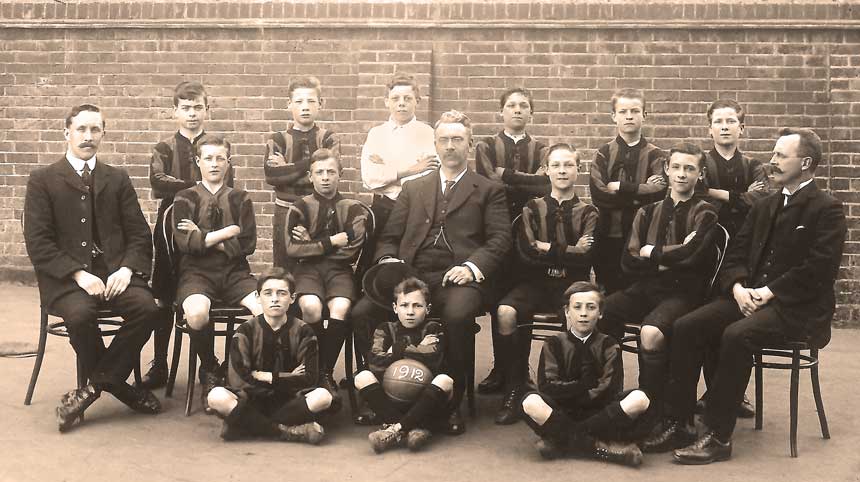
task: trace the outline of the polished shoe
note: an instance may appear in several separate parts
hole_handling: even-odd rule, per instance
[[[508,391],[505,396],[501,407],[495,417],[495,423],[499,425],[508,425],[513,424],[520,420],[520,406],[519,406],[522,395],[520,390],[517,388]]]
[[[466,432],[466,426],[464,421],[460,413],[459,409],[454,409],[450,414],[448,418],[447,423],[446,433],[449,435],[460,435]]]
[[[394,424],[386,426],[382,429],[373,432],[368,435],[368,440],[375,453],[379,454],[387,450],[399,446],[403,439],[403,432],[399,429],[399,425]]]
[[[156,414],[161,412],[162,408],[160,402],[151,391],[124,383],[119,386],[109,391],[116,398],[136,412],[148,414]]]
[[[755,408],[747,397],[745,394],[737,410],[736,414],[738,418],[743,418],[747,419],[755,417]]]
[[[410,451],[418,451],[427,444],[432,436],[432,434],[429,430],[421,428],[417,428],[409,431],[407,435],[407,446]]]
[[[135,386],[145,389],[152,390],[165,386],[168,378],[168,368],[166,360],[158,361],[154,360],[150,363],[150,367],[146,374],[143,375],[139,384]]]
[[[609,462],[633,467],[637,467],[641,465],[643,456],[642,451],[634,444],[625,444],[610,442],[599,441],[595,441],[594,456],[599,459]]]
[[[83,387],[72,390],[68,392],[61,397],[61,403],[56,409],[58,428],[60,432],[67,432],[83,414],[86,409],[99,398],[101,391],[97,389],[92,385],[88,385]]]
[[[326,389],[332,395],[332,401],[328,411],[330,413],[337,413],[342,407],[343,401],[339,391],[338,386],[333,377],[332,373],[328,372],[321,373],[319,383],[320,387]]]
[[[708,431],[696,440],[690,445],[674,451],[674,460],[680,464],[691,465],[700,465],[709,464],[715,462],[728,460],[731,456],[732,448],[731,440],[724,442],[719,441],[716,437],[713,431]]]
[[[382,419],[373,411],[368,409],[364,409],[364,410],[354,417],[353,420],[354,424],[363,426],[382,425]]]
[[[215,370],[210,371],[201,366],[198,371],[198,375],[201,386],[201,402],[205,413],[209,415],[215,414],[215,411],[208,406],[208,393],[217,386],[223,385],[222,379],[220,378]]]
[[[324,429],[318,422],[311,422],[300,425],[290,426],[279,424],[278,428],[280,431],[280,439],[283,441],[307,443],[313,445],[318,445],[324,437]]]
[[[541,438],[535,443],[535,447],[542,458],[546,460],[552,460],[560,457],[563,455],[563,451],[562,447],[552,440],[547,438]]]
[[[687,446],[695,440],[695,434],[687,430],[682,422],[671,420],[666,420],[660,429],[647,437],[638,444],[642,452],[649,453],[659,453]]]
[[[500,370],[497,370],[494,366],[485,379],[480,382],[477,388],[478,393],[485,394],[500,393],[504,387],[504,378]]]

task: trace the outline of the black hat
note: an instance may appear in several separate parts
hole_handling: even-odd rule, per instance
[[[417,271],[412,266],[402,262],[389,262],[375,265],[365,272],[363,277],[362,284],[366,297],[376,305],[386,310],[392,310],[392,304],[395,300],[393,291],[397,284],[410,277],[417,277]]]

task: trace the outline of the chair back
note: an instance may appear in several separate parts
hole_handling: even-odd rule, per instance
[[[162,224],[162,232],[156,234],[162,236],[168,257],[169,262],[171,266],[176,266],[176,261],[177,263],[175,244],[173,236],[174,229],[173,214],[174,204],[171,203],[164,211],[161,226]]]
[[[376,228],[376,222],[374,213],[366,203],[359,201],[357,201],[360,206],[365,212],[366,216],[365,227],[365,231],[359,252],[355,259],[351,265],[357,280],[361,281],[363,275],[362,268],[368,264],[364,262],[365,253],[372,251],[367,249],[367,242],[372,239],[374,239],[373,234]]]
[[[729,233],[721,224],[717,223],[714,228],[716,231],[716,235],[714,241],[715,253],[712,273],[708,281],[705,293],[706,299],[710,299],[714,294],[715,285],[726,254],[729,243],[730,237]]]

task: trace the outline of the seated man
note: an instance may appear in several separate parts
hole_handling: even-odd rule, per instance
[[[340,162],[333,151],[319,148],[311,157],[309,177],[315,192],[298,200],[287,215],[285,232],[292,234],[286,238],[286,253],[288,258],[295,261],[296,291],[303,319],[314,331],[320,344],[320,360],[321,386],[330,390],[335,398],[335,410],[340,408],[340,398],[331,373],[350,328],[345,320],[356,294],[352,264],[356,262],[367,235],[368,214],[359,201],[341,196],[338,190],[341,168]],[[325,327],[322,319],[324,303],[328,309],[328,319]]]
[[[64,395],[57,410],[57,419],[60,432],[70,429],[102,392],[107,391],[134,410],[145,413],[157,413],[162,409],[159,402],[149,390],[128,386],[126,379],[138,361],[141,348],[147,341],[158,316],[158,309],[146,283],[151,268],[152,244],[149,227],[141,211],[133,185],[125,171],[97,161],[96,154],[104,133],[105,124],[99,108],[88,103],[73,108],[65,119],[66,155],[57,162],[33,171],[28,181],[24,209],[25,216],[24,233],[27,251],[35,269],[42,305],[64,319],[70,342],[78,357],[81,373],[89,383]],[[105,347],[96,317],[100,305],[107,305],[124,319],[109,347]]]
[[[819,349],[830,341],[830,323],[835,307],[834,284],[839,268],[847,227],[841,202],[816,187],[813,174],[822,157],[821,140],[812,130],[787,128],[781,130],[770,163],[770,181],[782,187],[782,191],[772,194],[755,204],[729,250],[719,276],[723,297],[678,319],[671,349],[672,382],[669,391],[670,410],[663,430],[644,442],[655,451],[675,450],[674,459],[682,464],[705,464],[730,458],[732,449],[731,438],[735,426],[737,410],[749,380],[754,353],[764,346],[795,340],[806,341]],[[685,423],[691,419],[696,401],[696,388],[703,356],[714,344],[719,346],[718,364],[709,392],[704,421],[706,431],[690,445],[693,435]]]
[[[506,395],[495,419],[496,424],[511,424],[519,420],[518,403],[522,396],[522,386],[526,383],[531,340],[529,336],[519,336],[517,326],[521,323],[530,323],[533,313],[541,311],[556,311],[563,292],[573,281],[589,280],[594,230],[599,217],[595,207],[580,200],[575,193],[575,185],[579,164],[578,152],[569,144],[558,144],[551,147],[542,165],[551,183],[551,192],[544,197],[528,201],[521,210],[522,223],[518,233],[517,254],[522,267],[517,274],[515,287],[503,297],[498,307],[498,339],[496,366],[505,382]]]
[[[209,406],[225,419],[220,437],[227,441],[246,436],[263,436],[276,437],[284,441],[318,444],[324,436],[324,430],[317,420],[329,410],[332,400],[331,394],[323,388],[315,388],[318,378],[318,358],[317,341],[312,330],[300,320],[288,315],[288,310],[295,298],[295,279],[281,268],[277,267],[264,272],[257,283],[256,295],[261,301],[263,314],[245,322],[237,330],[231,342],[231,354],[226,387],[214,387],[207,395]]]
[[[174,200],[173,223],[176,248],[180,252],[176,301],[181,304],[189,330],[192,347],[200,359],[199,378],[202,386],[201,395],[204,406],[209,413],[206,395],[220,381],[216,371],[219,364],[214,352],[213,334],[209,322],[209,312],[213,299],[229,305],[241,304],[255,316],[262,313],[255,291],[256,284],[246,258],[254,252],[256,244],[256,226],[252,202],[247,192],[226,186],[225,178],[230,169],[231,145],[226,139],[213,135],[207,135],[197,143],[197,163],[202,179],[196,186],[178,192]]]
[[[622,264],[627,274],[636,277],[631,287],[608,296],[604,316],[600,322],[601,330],[621,342],[625,323],[641,323],[639,354],[639,388],[647,394],[656,413],[660,413],[667,373],[667,345],[672,336],[672,326],[676,319],[701,305],[707,282],[708,273],[713,270],[713,229],[717,221],[717,211],[709,202],[694,196],[695,185],[702,178],[705,155],[697,146],[680,142],[672,147],[665,168],[669,183],[669,191],[666,199],[640,208],[635,216],[626,250],[622,256]]]
[[[468,169],[468,155],[471,145],[471,125],[467,116],[454,110],[442,115],[435,128],[436,151],[441,161],[441,170],[404,184],[387,224],[378,241],[376,254],[380,262],[405,262],[415,267],[430,288],[436,314],[440,317],[448,339],[446,355],[449,365],[449,374],[454,381],[453,409],[449,418],[449,433],[463,433],[465,428],[458,410],[465,387],[466,357],[471,351],[467,343],[472,343],[472,325],[476,316],[482,313],[489,283],[511,246],[510,224],[503,187]],[[385,310],[376,306],[366,296],[355,305],[351,316],[359,346],[369,347],[370,332],[388,315]]]
[[[620,345],[613,339],[595,329],[604,307],[605,298],[591,282],[579,281],[569,286],[563,294],[566,331],[546,340],[541,353],[538,376],[540,392],[527,394],[522,401],[522,409],[526,421],[541,438],[536,445],[542,457],[549,459],[569,453],[591,456],[611,462],[634,466],[641,465],[642,454],[637,445],[613,443],[614,440],[630,440],[635,430],[635,420],[649,408],[649,399],[640,389],[622,393],[623,373]]]

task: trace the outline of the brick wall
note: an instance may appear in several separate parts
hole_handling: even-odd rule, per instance
[[[108,124],[100,159],[126,167],[137,186],[145,213],[152,220],[156,206],[147,183],[149,148],[172,131],[171,88],[183,79],[199,79],[207,85],[211,99],[211,118],[206,129],[226,133],[235,144],[238,185],[251,191],[257,206],[260,241],[252,263],[257,270],[271,261],[272,194],[262,179],[261,154],[265,134],[285,127],[288,118],[284,88],[292,76],[309,73],[322,79],[325,101],[321,122],[342,135],[346,169],[343,191],[361,194],[356,155],[367,129],[386,118],[383,83],[397,69],[417,74],[424,91],[418,117],[427,122],[452,107],[471,115],[478,135],[492,134],[499,124],[497,97],[505,88],[522,84],[535,92],[537,113],[530,133],[549,142],[564,140],[579,145],[586,160],[613,134],[607,101],[613,89],[630,86],[646,90],[650,110],[645,134],[664,147],[679,139],[693,138],[706,145],[705,109],[709,101],[722,96],[739,99],[748,109],[743,150],[762,160],[767,159],[779,126],[812,126],[826,141],[827,160],[818,170],[820,184],[844,201],[850,230],[840,274],[837,324],[860,326],[860,51],[860,10],[847,2],[666,1],[651,5],[632,1],[601,2],[361,1],[268,2],[222,1],[182,2],[147,0],[135,2],[11,1],[0,7],[0,279],[32,279],[19,228],[27,175],[35,166],[55,161],[64,150],[61,119],[69,106],[86,100],[104,107]]]

